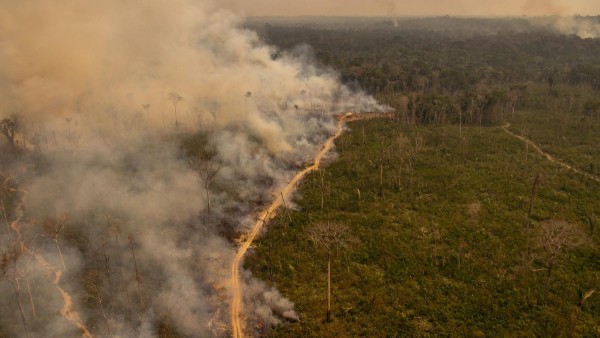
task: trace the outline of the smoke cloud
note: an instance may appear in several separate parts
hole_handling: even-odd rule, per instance
[[[0,117],[19,116],[20,126],[17,136],[18,147],[26,150],[19,160],[13,159],[4,140],[0,144],[3,215],[0,248],[5,268],[0,292],[5,302],[0,309],[0,335],[80,337],[82,324],[95,336],[153,337],[161,330],[174,330],[192,336],[224,336],[228,330],[229,268],[236,246],[222,234],[235,235],[254,222],[255,211],[305,162],[334,129],[332,113],[348,110],[384,110],[373,99],[340,85],[335,74],[313,66],[304,52],[283,53],[263,44],[254,32],[240,28],[239,17],[209,1],[175,0],[82,2],[77,0],[0,1]],[[245,314],[251,322],[273,324],[298,319],[291,303],[276,290],[246,273]],[[208,197],[181,144],[186,139],[196,143],[219,164]],[[10,286],[20,282],[19,292]]]

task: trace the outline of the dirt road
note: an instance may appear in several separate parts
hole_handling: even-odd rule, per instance
[[[239,249],[231,265],[231,287],[233,293],[230,308],[230,312],[233,337],[239,338],[243,337],[243,332],[242,321],[240,318],[240,313],[242,309],[242,292],[239,279],[239,270],[244,257],[248,249],[260,231],[265,222],[274,217],[278,208],[284,203],[284,199],[288,199],[299,181],[309,172],[318,169],[323,156],[329,152],[333,145],[335,139],[341,135],[346,121],[351,116],[340,116],[338,122],[335,134],[328,139],[314,158],[314,163],[296,174],[292,179],[277,196],[269,206],[260,213],[258,220],[253,226],[247,235],[247,237]]]
[[[515,134],[509,130],[510,124],[505,124],[507,125],[502,126],[503,130],[507,133],[516,138],[517,138],[530,146],[537,152],[543,156],[548,160],[561,166],[576,173],[584,176],[588,178],[597,182],[600,182],[600,178],[596,176],[573,167],[570,165],[559,160],[555,158],[551,155],[545,152],[537,145],[530,140],[523,136]]]

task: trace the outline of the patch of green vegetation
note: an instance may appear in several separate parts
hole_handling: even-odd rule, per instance
[[[546,151],[563,161],[577,168],[598,176],[600,175],[600,127],[600,97],[598,92],[586,87],[579,87],[561,86],[553,89],[531,86],[531,93],[528,105],[532,108],[516,112],[511,119],[514,130],[538,144]]]
[[[499,128],[448,126],[407,126],[381,119],[351,123],[348,131],[337,140],[339,159],[304,180],[295,201],[299,210],[281,214],[270,223],[268,232],[255,243],[255,251],[246,261],[246,266],[262,279],[275,286],[295,303],[301,321],[275,327],[272,336],[336,337],[357,336],[421,336],[438,335],[461,336],[559,336],[564,335],[597,336],[600,332],[600,295],[596,293],[582,301],[584,293],[599,288],[600,266],[597,251],[600,234],[590,220],[600,214],[600,185],[548,161],[535,153],[527,154],[522,142],[512,137]],[[326,261],[309,239],[306,232],[313,223],[337,221],[348,225],[358,242],[350,249],[339,252],[332,262],[332,287],[333,321],[326,324]],[[547,240],[542,235],[546,225],[556,219],[564,220],[576,231],[577,239],[559,250],[554,264],[548,260]],[[526,230],[532,185],[539,172],[541,179],[533,200],[532,229]]]

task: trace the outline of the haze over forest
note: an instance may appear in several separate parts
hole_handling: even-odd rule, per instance
[[[357,1],[175,0],[82,2],[78,0],[0,0],[0,298],[0,337],[270,337],[399,336],[600,335],[600,270],[597,257],[600,239],[600,148],[600,3],[591,0],[429,1]]]
[[[593,0],[512,0],[500,1],[456,0],[443,1],[433,0],[412,1],[404,0],[376,0],[367,2],[358,0],[322,0],[292,1],[254,0],[249,1],[237,0],[225,0],[222,5],[244,15],[255,16],[301,16],[305,15],[318,16],[368,16],[391,17],[422,16],[441,16],[445,15],[460,16],[537,16],[560,15],[564,16],[581,15],[587,16],[600,14],[600,4]]]

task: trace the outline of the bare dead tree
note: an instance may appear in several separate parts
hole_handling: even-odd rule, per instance
[[[15,192],[15,188],[12,186],[10,177],[7,177],[1,180],[0,187],[0,211],[2,211],[3,219],[5,223],[8,232],[10,232],[9,211],[9,203],[11,196]]]
[[[179,94],[175,92],[172,92],[168,94],[168,100],[172,102],[174,108],[175,126],[176,128],[179,127],[179,123],[177,113],[177,104],[182,101],[183,101],[183,97],[179,95]]]
[[[338,250],[343,249],[347,249],[353,241],[350,233],[350,229],[347,225],[337,222],[326,222],[322,223],[315,223],[307,230],[309,239],[315,244],[317,248],[325,254],[327,259],[327,309],[326,318],[327,322],[331,322],[331,263],[334,253]]]
[[[214,180],[221,168],[220,163],[214,153],[207,152],[203,151],[199,151],[190,162],[193,168],[196,172],[199,178],[202,183],[205,190],[207,202],[207,211],[210,215],[211,211],[210,190],[210,185]]]
[[[411,150],[409,144],[409,140],[406,136],[398,135],[394,143],[397,147],[396,151],[394,151],[396,163],[395,169],[397,177],[396,185],[399,192],[401,190],[402,180],[402,173],[405,159],[411,155]]]
[[[426,143],[426,141],[424,137],[418,134],[417,134],[413,137],[414,145],[414,153],[416,153],[420,152],[425,145]]]
[[[20,125],[19,120],[15,115],[9,118],[5,118],[0,121],[0,133],[5,136],[11,148],[13,155],[16,156],[17,152],[16,133]]]
[[[325,188],[324,179],[325,173],[325,169],[323,169],[319,171],[320,184],[321,196],[321,210],[325,209],[324,208],[324,202]]]
[[[379,183],[378,196],[381,197],[383,196],[383,158],[382,156],[378,158],[379,166],[379,179],[380,177]]]
[[[129,234],[128,238],[134,264],[135,272],[135,276],[137,284],[140,305],[143,309],[144,305],[141,289],[141,280],[139,271],[135,254],[134,243],[133,244],[134,239],[132,234]]]
[[[462,109],[460,108],[458,108],[459,114],[459,137],[462,138]]]
[[[531,226],[531,213],[532,215],[533,204],[540,178],[540,174],[538,173],[534,181],[530,197],[528,215],[528,222],[526,228],[528,232]]]
[[[62,252],[60,247],[59,240],[60,233],[64,228],[69,219],[69,216],[65,214],[57,216],[55,219],[49,218],[44,219],[43,227],[46,233],[43,236],[49,237],[55,244],[58,253],[62,263],[63,271],[66,271],[66,266]]]
[[[554,270],[561,261],[566,251],[579,247],[586,243],[586,235],[578,226],[562,220],[550,220],[540,224],[538,231],[534,240],[533,246],[535,250],[532,261],[533,266],[532,271],[536,272],[545,271],[546,274],[543,297],[545,303],[550,288]]]
[[[280,194],[282,201],[283,202],[286,215],[287,215],[290,222],[291,224],[292,220],[291,213],[290,214],[290,209],[289,209],[284,197],[283,192],[280,192]]]
[[[21,286],[20,282],[25,276],[25,272],[20,268],[18,264],[22,254],[21,250],[17,245],[3,253],[0,259],[0,278],[4,279],[13,287],[18,305],[23,328],[27,335],[29,335],[21,297]]]
[[[110,305],[108,310],[106,309],[105,296],[105,279],[103,275],[96,270],[94,270],[86,274],[84,282],[86,292],[84,298],[92,301],[98,306],[99,314],[103,319],[107,328],[109,336],[112,336],[112,332],[110,323],[111,321],[110,312]]]

